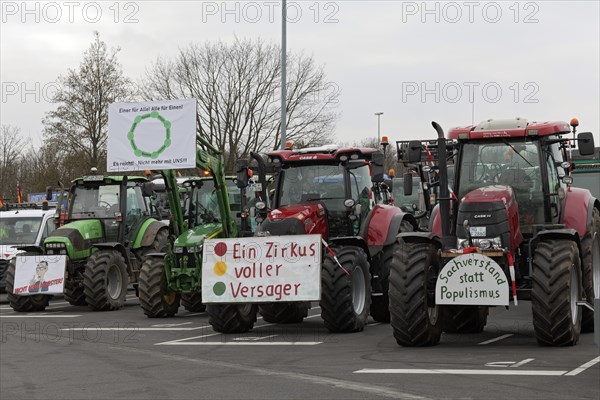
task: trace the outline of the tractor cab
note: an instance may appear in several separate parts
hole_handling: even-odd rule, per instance
[[[77,227],[95,230],[100,228],[103,241],[112,242],[128,242],[134,239],[130,236],[136,233],[143,222],[151,216],[149,201],[149,196],[152,190],[144,177],[125,177],[92,175],[76,179],[69,191],[69,207],[67,215],[68,224],[75,223]]]
[[[276,181],[276,188],[273,200],[273,208],[261,229],[273,235],[280,234],[320,233],[325,238],[358,235],[368,213],[375,206],[374,185],[383,182],[383,156],[377,149],[355,148],[341,149],[334,145],[320,147],[291,150],[276,151],[269,154],[269,161],[277,167],[279,171]]]

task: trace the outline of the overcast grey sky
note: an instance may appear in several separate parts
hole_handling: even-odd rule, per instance
[[[459,1],[455,2],[389,1],[288,1],[288,50],[313,55],[318,64],[324,65],[331,91],[339,87],[339,110],[342,114],[335,131],[336,139],[348,142],[377,136],[377,112],[385,112],[381,119],[381,132],[392,140],[434,137],[430,121],[435,120],[447,128],[471,123],[473,99],[475,123],[490,118],[526,117],[530,120],[568,120],[573,117],[579,118],[581,131],[592,131],[600,144],[600,29],[600,1]],[[279,1],[51,1],[3,1],[0,34],[0,79],[2,83],[1,123],[18,126],[35,146],[41,143],[42,117],[55,106],[48,101],[57,77],[71,68],[76,68],[93,39],[93,31],[98,30],[109,46],[122,48],[119,57],[126,75],[137,81],[158,56],[171,57],[189,43],[218,40],[231,41],[235,36],[280,41],[281,6]]]

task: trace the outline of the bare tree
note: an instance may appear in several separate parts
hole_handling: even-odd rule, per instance
[[[264,151],[279,148],[280,114],[280,50],[278,46],[260,41],[241,40],[237,39],[231,44],[220,42],[201,45],[192,44],[182,50],[174,60],[158,59],[146,74],[140,85],[140,92],[145,100],[193,98],[198,99],[197,132],[224,151],[226,171],[232,171],[237,158],[247,156],[250,151]],[[301,140],[305,146],[321,144],[329,139],[338,115],[335,111],[338,91],[335,85],[327,82],[323,69],[317,66],[311,57],[289,54],[288,59],[287,138],[292,141]]]
[[[93,42],[86,52],[78,70],[69,69],[67,75],[58,77],[59,88],[52,101],[58,104],[57,109],[48,113],[43,120],[44,127],[44,136],[66,153],[76,152],[84,154],[84,160],[88,167],[97,167],[101,170],[106,163],[100,163],[105,159],[106,153],[108,110],[108,105],[114,102],[125,101],[132,98],[134,94],[134,86],[128,78],[124,77],[121,66],[117,59],[118,48],[108,49],[106,43],[100,40],[99,32],[95,32]]]
[[[0,195],[5,199],[16,199],[16,184],[18,167],[18,163],[23,151],[25,141],[21,135],[21,130],[17,127],[9,125],[2,125],[0,129]]]

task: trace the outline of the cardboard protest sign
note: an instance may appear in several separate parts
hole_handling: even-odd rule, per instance
[[[107,171],[114,172],[173,169],[195,168],[196,131],[196,99],[134,103],[114,103],[109,105],[108,137],[107,154]]]
[[[202,286],[202,299],[204,303],[235,303],[293,301],[311,301],[320,299],[321,264],[321,235],[294,235],[227,239],[214,239],[205,241],[203,251]]]
[[[472,253],[458,256],[450,260],[441,270],[436,285],[436,304],[463,305],[509,305],[509,287],[506,275],[500,266],[492,259],[481,254]]]
[[[23,296],[45,294],[63,294],[66,263],[66,255],[41,255],[31,256],[16,255],[15,278],[13,290],[13,294]]]

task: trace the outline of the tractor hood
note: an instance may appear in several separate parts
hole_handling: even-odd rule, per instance
[[[266,220],[260,225],[259,230],[268,232],[272,235],[311,234],[321,234],[325,239],[328,235],[326,209],[321,203],[315,202],[300,204],[295,204],[281,207],[270,212]]]
[[[98,220],[92,219],[90,220],[86,220],[74,221],[60,227],[50,234],[50,235],[44,242],[45,244],[50,243],[65,243],[70,241],[76,250],[81,250],[88,247],[85,242],[91,241],[93,242],[102,239],[103,235],[101,222]]]
[[[505,206],[510,204],[514,197],[513,191],[510,186],[500,185],[495,185],[491,186],[487,186],[476,189],[464,196],[461,202],[481,203],[496,202],[502,202]]]
[[[199,246],[203,244],[205,239],[209,239],[218,236],[222,231],[222,227],[221,223],[212,223],[194,227],[186,231],[175,240],[174,245],[176,247],[194,247]]]

